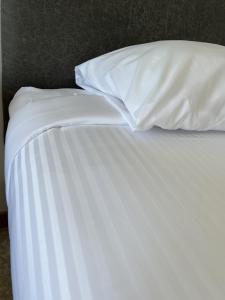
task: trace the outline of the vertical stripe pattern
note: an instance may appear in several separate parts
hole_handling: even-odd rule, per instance
[[[33,139],[22,148],[14,159],[10,173],[9,212],[13,290],[14,300],[129,300],[140,299],[145,300],[216,299],[221,300],[225,298],[225,161],[224,157],[225,141],[222,134],[194,134],[178,132],[156,131],[141,133],[132,133],[127,127],[99,126],[79,126],[47,130]]]

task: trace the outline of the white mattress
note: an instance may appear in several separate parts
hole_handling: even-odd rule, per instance
[[[62,118],[58,120],[58,127],[49,116],[57,112],[49,110],[44,122],[42,113],[37,116],[35,128],[31,126],[25,137],[22,128],[26,128],[30,122],[24,121],[19,135],[19,127],[15,116],[26,111],[27,103],[11,120],[7,140],[7,159],[6,164],[12,272],[14,299],[29,300],[75,300],[125,300],[140,299],[144,300],[225,299],[225,137],[223,132],[197,133],[177,131],[171,132],[155,129],[144,133],[132,132],[114,108],[102,109],[104,122],[99,122],[88,113],[86,119],[75,118],[68,123]],[[12,145],[14,136],[18,136],[16,145]],[[85,105],[92,105],[90,96]],[[37,129],[38,120],[42,120],[41,127]],[[52,102],[45,98],[46,107]]]

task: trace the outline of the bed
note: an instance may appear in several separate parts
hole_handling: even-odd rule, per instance
[[[82,299],[86,300],[169,299],[173,300],[188,299],[225,299],[225,184],[224,132],[215,131],[197,132],[179,130],[171,131],[155,128],[149,131],[133,132],[126,121],[126,108],[106,97],[74,88],[68,70],[93,54],[100,54],[115,47],[158,37],[162,38],[181,37],[225,44],[224,36],[221,28],[225,29],[223,20],[225,9],[223,1],[209,1],[203,6],[203,1],[183,1],[179,4],[175,1],[141,1],[137,3],[131,1],[130,14],[123,19],[122,31],[113,27],[111,37],[102,35],[101,45],[97,48],[98,38],[91,49],[85,42],[69,50],[72,42],[69,37],[64,48],[58,48],[53,56],[40,47],[54,31],[57,18],[68,12],[68,18],[60,29],[69,35],[72,27],[96,25],[91,29],[90,40],[95,40],[104,18],[100,12],[104,11],[115,17],[107,23],[106,28],[110,29],[118,14],[126,11],[127,5],[117,2],[101,6],[100,1],[68,1],[67,6],[60,1],[53,7],[51,1],[39,1],[34,11],[32,1],[21,1],[21,6],[12,0],[3,2],[3,98],[5,110],[5,121],[8,125],[6,140],[5,174],[9,221],[13,298],[21,300],[64,300]],[[36,38],[41,29],[40,19],[50,25],[39,38],[39,54],[29,52],[36,43],[19,17],[22,9],[24,18],[34,31]],[[136,28],[136,36],[127,34],[136,26],[132,23],[138,15],[148,16],[141,21],[145,26],[149,22],[153,31],[149,37],[149,30],[139,36],[143,28]],[[72,20],[73,15],[83,18],[85,9],[91,12],[97,10],[100,18],[92,24],[89,18],[83,24]],[[171,11],[173,21],[179,11],[178,25],[169,31],[170,20],[165,21],[165,15]],[[9,107],[10,120],[8,124],[8,105],[12,96],[21,86],[25,86],[17,92]],[[52,39],[52,44],[56,43],[57,33]],[[62,72],[57,73],[54,67],[58,60],[57,70]],[[181,32],[179,24],[186,24]],[[160,20],[164,22],[162,27],[158,26]],[[69,51],[65,58],[63,49]],[[200,14],[203,22],[198,23]],[[77,52],[77,58],[70,59]],[[203,28],[207,24],[207,33]],[[46,55],[52,58],[46,61]],[[154,21],[149,21],[151,14]],[[181,22],[185,14],[186,20]]]

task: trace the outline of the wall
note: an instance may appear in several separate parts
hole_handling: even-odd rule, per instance
[[[4,170],[3,172],[4,166],[3,155],[4,151],[3,132],[3,123],[2,104],[2,63],[1,50],[1,46],[0,48],[0,212],[5,211],[6,209],[4,193]],[[0,1],[0,46],[1,44],[1,0]]]

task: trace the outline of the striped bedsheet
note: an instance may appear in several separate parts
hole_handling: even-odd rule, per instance
[[[149,132],[132,132],[127,126],[113,125],[89,125],[77,126],[50,127],[27,141],[14,156],[10,167],[8,188],[9,227],[10,231],[13,288],[14,300],[138,300],[179,300],[183,299],[200,300],[221,300],[225,298],[225,143],[224,133],[191,133],[179,131],[171,132],[155,129]]]

